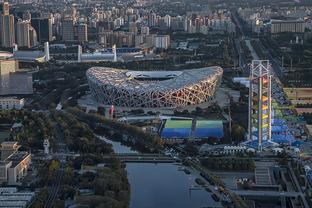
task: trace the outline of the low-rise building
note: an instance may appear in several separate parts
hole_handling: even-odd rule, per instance
[[[10,110],[14,109],[19,110],[23,108],[25,104],[25,100],[24,98],[20,99],[15,97],[2,97],[4,98],[0,98],[0,110]]]
[[[9,185],[16,185],[20,183],[22,178],[27,174],[27,171],[29,166],[31,162],[31,156],[32,155],[27,152],[19,152],[18,150],[20,146],[15,142],[5,142],[1,143],[1,151],[0,172],[0,183],[4,182],[8,184]]]
[[[13,154],[13,153],[17,152],[20,147],[17,142],[5,141],[7,142],[2,142],[0,147],[1,153],[1,161],[3,161]]]
[[[15,208],[23,208],[28,207],[34,198],[35,197],[35,193],[33,192],[18,192],[16,188],[14,187],[1,187],[0,190],[0,207]]]
[[[10,186],[11,185],[19,184],[20,180],[26,175],[27,175],[27,171],[29,166],[31,162],[31,155],[27,152],[16,152],[7,159],[7,161],[11,162],[11,166],[7,169],[8,173],[7,182]]]
[[[0,95],[14,95],[31,94],[33,93],[32,76],[32,74],[28,72],[19,70],[19,61],[15,59],[3,59],[5,60],[0,60]]]
[[[271,34],[284,33],[282,32],[300,33],[304,33],[305,29],[305,22],[300,20],[272,20],[271,23]]]

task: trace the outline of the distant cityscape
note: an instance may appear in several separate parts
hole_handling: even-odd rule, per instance
[[[78,207],[123,208],[202,208],[214,207],[239,208],[257,207],[304,208],[312,207],[312,37],[312,0],[273,0],[269,1],[233,0],[186,0],[176,1],[162,0],[90,1],[0,0],[0,207],[29,208],[74,208]]]

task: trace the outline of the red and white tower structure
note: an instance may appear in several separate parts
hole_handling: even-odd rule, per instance
[[[271,124],[272,120],[271,91],[271,76],[270,69],[271,67],[268,60],[253,60],[251,66],[250,80],[249,93],[249,112],[248,125],[249,129],[248,134],[248,140],[250,141],[257,140],[258,146],[258,150],[262,151],[264,142],[271,142]]]

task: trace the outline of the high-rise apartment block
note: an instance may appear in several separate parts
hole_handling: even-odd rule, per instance
[[[26,47],[29,48],[34,46],[37,45],[37,34],[35,30],[31,25],[31,22],[28,20],[24,21],[20,20],[17,23],[16,30],[17,28],[16,36],[17,34],[17,42],[18,46],[22,47]]]
[[[3,13],[1,14],[0,15],[0,38],[1,46],[4,47],[8,47],[6,48],[12,47],[15,43],[15,35],[14,20],[14,16],[9,14],[9,6],[8,2],[4,2],[2,6],[3,10],[2,8]]]
[[[78,23],[76,26],[76,30],[77,40],[80,42],[86,42],[88,41],[87,24],[83,23]]]
[[[155,39],[155,47],[161,49],[168,49],[170,45],[170,36],[168,35],[156,35],[154,41]]]

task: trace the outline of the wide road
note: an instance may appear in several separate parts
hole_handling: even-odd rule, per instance
[[[276,57],[274,58],[271,54],[268,49],[264,47],[261,41],[260,41],[258,42],[261,49],[263,53],[268,59],[273,69],[276,76],[280,79],[282,78],[282,72],[281,61],[278,59],[282,57]]]
[[[60,167],[57,171],[57,173],[54,179],[53,186],[48,188],[49,194],[46,202],[44,207],[47,208],[52,208],[54,203],[57,198],[60,185],[61,184],[64,173],[64,169],[66,161],[66,157],[64,153],[66,152],[66,147],[64,143],[64,136],[63,132],[58,125],[55,128],[55,136],[57,139],[57,153],[55,159],[59,161],[60,161]]]

